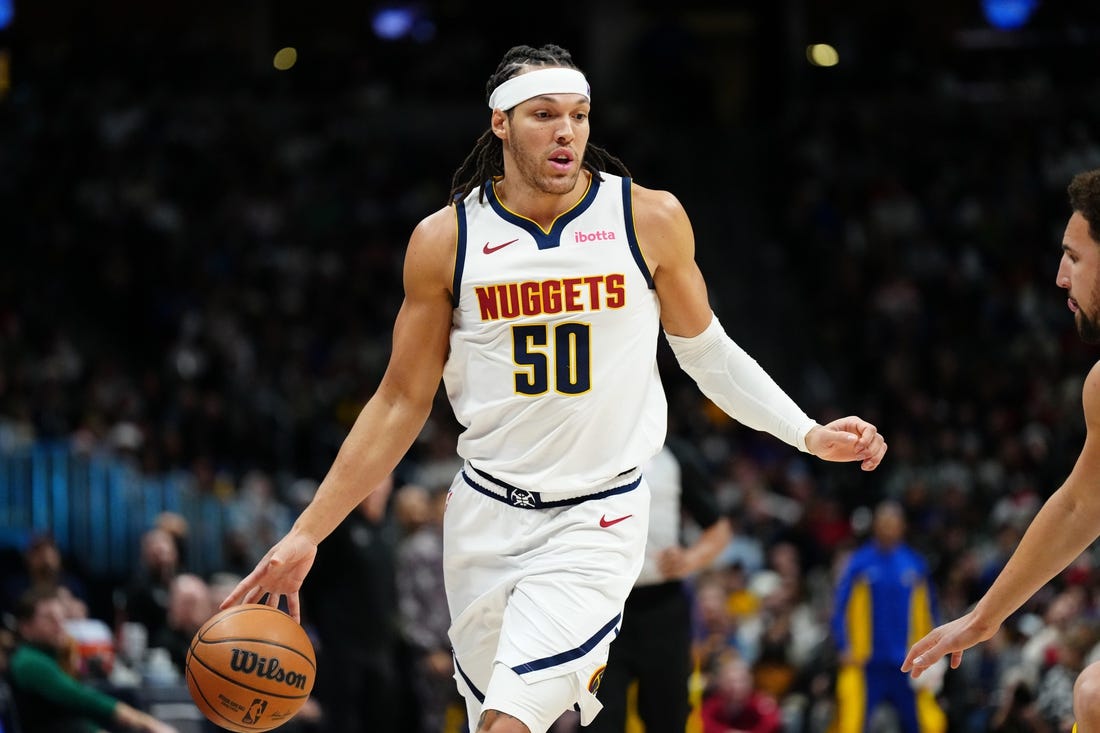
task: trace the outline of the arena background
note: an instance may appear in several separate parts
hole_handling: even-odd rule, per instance
[[[1065,184],[1075,172],[1100,165],[1098,76],[1100,5],[1046,0],[937,2],[594,2],[562,5],[249,1],[173,3],[5,0],[0,5],[0,529],[12,576],[33,540],[47,533],[61,547],[67,569],[83,581],[89,615],[117,630],[127,584],[140,572],[140,538],[166,512],[185,518],[182,567],[206,578],[243,571],[308,497],[385,365],[405,241],[417,220],[444,203],[453,173],[487,123],[483,85],[509,45],[554,42],[568,47],[594,84],[593,139],[621,156],[642,185],[674,191],[691,214],[715,309],[732,335],[816,418],[855,412],[875,421],[891,444],[887,462],[873,475],[813,462],[716,414],[662,351],[675,432],[693,442],[742,538],[763,558],[778,544],[795,544],[808,586],[826,588],[833,561],[863,535],[866,509],[885,496],[906,505],[912,537],[932,566],[949,616],[977,598],[1033,509],[1066,475],[1084,437],[1079,388],[1096,349],[1080,344],[1054,277],[1066,216]],[[398,483],[437,485],[450,469],[455,426],[444,400],[398,474]],[[980,729],[999,692],[995,681],[950,684],[945,687],[954,729]],[[1085,591],[1079,616],[1092,621],[1096,610],[1092,554],[1025,608],[1030,635],[1067,586]],[[825,593],[812,596],[819,616],[828,608]]]

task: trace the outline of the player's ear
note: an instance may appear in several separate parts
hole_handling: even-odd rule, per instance
[[[503,140],[507,138],[507,127],[508,117],[506,113],[499,109],[494,109],[492,113],[491,122],[491,128],[494,135]]]

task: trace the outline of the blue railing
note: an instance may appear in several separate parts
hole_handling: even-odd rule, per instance
[[[160,512],[174,512],[183,516],[189,524],[186,566],[204,575],[222,569],[226,508],[220,499],[198,492],[190,475],[182,473],[148,477],[117,456],[80,454],[67,443],[46,443],[0,452],[0,545],[21,546],[35,533],[51,532],[63,552],[75,559],[87,573],[106,576],[127,576],[137,567],[141,535],[152,526]]]

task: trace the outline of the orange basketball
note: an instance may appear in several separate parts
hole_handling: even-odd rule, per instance
[[[247,604],[228,608],[212,616],[193,637],[186,660],[185,675],[190,693],[197,706],[210,721],[223,728],[244,733],[274,729],[291,719],[307,701],[315,682],[316,666],[314,649],[304,629],[284,612],[266,605]]]

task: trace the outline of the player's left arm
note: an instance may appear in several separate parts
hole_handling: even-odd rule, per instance
[[[951,654],[951,668],[958,668],[965,650],[992,637],[1008,617],[1023,605],[1025,601],[1063,570],[1100,536],[1100,495],[1097,478],[1100,474],[1100,362],[1092,367],[1086,379],[1082,396],[1087,434],[1082,450],[1070,474],[1063,483],[1044,503],[1026,530],[1019,544],[989,589],[968,613],[933,630],[912,646],[901,669],[918,677],[944,655]]]
[[[821,426],[809,417],[748,354],[729,338],[710,307],[705,280],[695,260],[695,239],[690,221],[680,202],[670,192],[647,189],[635,184],[632,189],[634,219],[640,247],[651,273],[661,305],[662,325],[679,363],[712,401],[741,423],[769,433],[795,447],[831,461],[860,461],[864,470],[874,470],[885,455],[886,443],[873,424],[852,415]]]
[[[700,335],[710,324],[714,315],[709,302],[706,282],[695,260],[695,240],[690,220],[679,201],[669,192],[649,189],[633,184],[632,194],[635,225],[640,247],[652,275],[661,305],[662,326],[667,334],[688,338]]]

